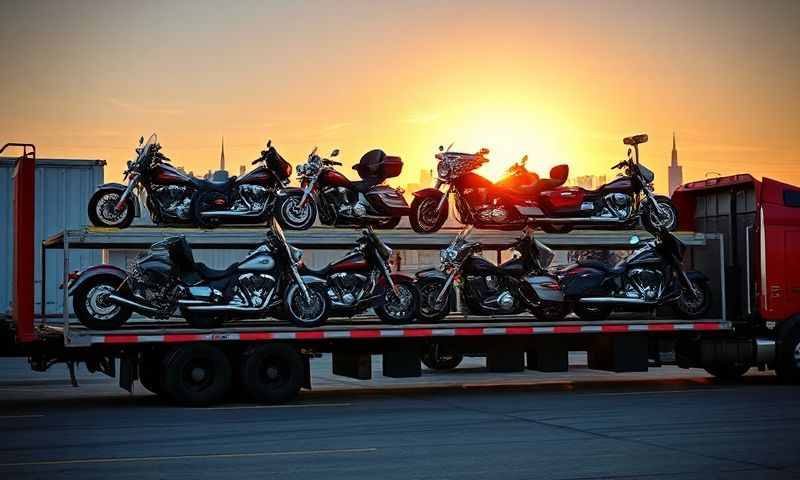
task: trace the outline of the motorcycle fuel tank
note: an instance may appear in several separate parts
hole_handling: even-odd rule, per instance
[[[465,275],[492,275],[497,273],[497,267],[492,263],[478,256],[472,256],[463,263],[463,271]]]
[[[597,190],[604,193],[621,192],[628,193],[633,187],[630,177],[620,177],[604,185]]]
[[[331,272],[360,271],[369,269],[369,264],[363,254],[359,253],[351,253],[339,260],[332,263],[328,266]]]
[[[564,294],[568,297],[585,296],[607,296],[610,290],[605,286],[606,274],[604,271],[594,268],[575,265],[565,271],[560,276],[560,282],[562,286]]]
[[[272,185],[275,181],[275,176],[270,170],[263,166],[260,166],[242,176],[237,178],[236,183],[240,185],[247,184],[258,185],[266,187]]]
[[[166,184],[176,185],[187,184],[185,185],[192,184],[192,178],[168,164],[158,164],[153,168],[152,175],[152,182],[159,185]]]
[[[269,271],[275,268],[276,263],[273,257],[266,253],[260,253],[251,256],[246,259],[239,265],[238,269],[241,271],[254,271],[258,272],[263,271]]]
[[[350,180],[342,174],[336,171],[332,170],[325,170],[320,176],[320,183],[326,186],[341,187],[348,188],[348,189],[352,188],[352,184]]]

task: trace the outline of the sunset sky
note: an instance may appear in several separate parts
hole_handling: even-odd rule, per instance
[[[747,172],[800,185],[800,1],[563,1],[553,2],[475,1],[151,2],[3,1],[0,57],[4,68],[1,87],[0,140],[35,142],[41,157],[101,158],[109,161],[105,177],[117,180],[139,136],[157,132],[165,152],[177,164],[201,173],[218,165],[220,136],[225,136],[226,157],[232,171],[255,157],[269,138],[294,165],[303,160],[315,144],[325,151],[340,147],[345,165],[353,164],[367,150],[378,147],[405,160],[404,174],[394,185],[416,182],[421,168],[431,168],[437,145],[454,142],[457,151],[489,147],[492,161],[485,172],[493,177],[527,152],[531,166],[541,174],[557,163],[569,163],[573,174],[610,174],[609,167],[624,157],[621,137],[646,131],[650,136],[641,160],[657,173],[657,189],[665,191],[672,130],[676,132],[685,181],[702,178],[709,172],[724,174]]]

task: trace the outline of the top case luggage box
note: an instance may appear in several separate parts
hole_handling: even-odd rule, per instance
[[[381,150],[376,149],[366,153],[354,167],[362,179],[373,179],[378,178],[383,179],[395,177],[399,176],[402,171],[403,163],[400,157],[392,156],[388,156]]]

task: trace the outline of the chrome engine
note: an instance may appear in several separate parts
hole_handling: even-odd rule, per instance
[[[487,290],[480,302],[481,306],[487,310],[509,312],[515,308],[516,302],[513,294],[507,290],[498,290],[503,287],[495,276],[488,276],[484,278]]]
[[[187,187],[175,185],[167,185],[163,186],[157,186],[152,189],[153,194],[164,213],[182,220],[189,220],[191,213],[191,201],[192,193]]]
[[[631,196],[621,193],[611,193],[604,196],[603,199],[604,204],[600,216],[609,218],[628,219],[632,213],[633,207],[633,200]]]
[[[368,278],[362,274],[340,273],[332,275],[329,279],[329,286],[328,293],[334,306],[340,306],[349,307],[354,305],[361,300],[369,288]]]
[[[173,311],[178,299],[182,294],[183,288],[178,285],[177,279],[171,276],[165,277],[152,278],[140,268],[137,261],[131,261],[128,270],[129,274],[128,281],[133,296],[142,302],[155,308],[160,311],[165,315],[169,315]]]
[[[360,198],[352,199],[347,189],[340,187],[325,192],[329,195],[334,198],[334,204],[338,206],[337,214],[341,216],[353,218],[361,218],[367,216],[367,206],[363,204]]]
[[[625,296],[629,298],[640,298],[647,301],[653,301],[658,299],[663,293],[665,286],[665,280],[663,272],[653,269],[634,268],[628,272],[628,280],[625,292]]]
[[[276,282],[275,278],[270,275],[263,274],[245,273],[238,277],[233,296],[230,305],[244,307],[259,308],[267,306],[274,295],[275,291]]]
[[[486,205],[478,208],[476,215],[478,220],[485,223],[507,223],[510,216],[509,210],[503,205],[494,206]]]
[[[267,189],[261,186],[245,184],[238,187],[238,195],[231,208],[232,211],[245,212],[261,212],[265,207],[269,199],[269,193]]]

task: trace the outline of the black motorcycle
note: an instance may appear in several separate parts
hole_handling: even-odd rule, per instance
[[[68,287],[73,300],[74,311],[83,325],[92,329],[115,329],[124,324],[133,312],[152,318],[168,319],[177,311],[192,325],[198,328],[218,328],[226,319],[239,318],[287,317],[291,322],[300,327],[312,327],[320,325],[327,319],[330,307],[324,279],[300,274],[297,266],[301,263],[302,251],[288,244],[279,226],[273,221],[263,243],[241,261],[219,271],[194,261],[192,249],[183,236],[168,238],[151,246],[148,252],[133,262],[128,271],[112,265],[97,265],[74,275]]]
[[[467,238],[473,227],[467,227],[440,253],[441,269],[429,269],[418,272],[416,278],[421,300],[418,316],[422,320],[437,321],[449,314],[454,283],[461,276],[461,296],[472,314],[517,314],[527,309],[539,319],[547,321],[559,321],[565,317],[567,310],[562,291],[557,279],[546,271],[555,256],[550,249],[533,238],[532,229],[526,229],[523,235],[509,246],[520,254],[498,266],[479,256],[481,245],[477,242],[468,242]]]
[[[712,300],[709,280],[702,272],[684,270],[682,264],[686,247],[677,237],[665,228],[661,227],[653,230],[654,239],[646,242],[622,261],[613,266],[597,260],[584,260],[558,271],[557,275],[563,288],[566,301],[571,304],[575,313],[583,320],[599,320],[607,318],[613,310],[626,309],[631,310],[652,309],[665,305],[671,305],[681,317],[691,319],[700,318],[708,312]],[[633,235],[630,243],[637,246],[640,242],[639,236]]]
[[[385,179],[400,176],[403,164],[401,158],[387,155],[382,150],[373,150],[365,154],[353,168],[363,180],[352,181],[332,167],[343,165],[339,162],[319,157],[316,146],[309,156],[307,162],[296,169],[301,182],[301,188],[288,188],[283,190],[276,214],[284,227],[299,230],[305,230],[313,225],[319,211],[319,219],[324,225],[345,226],[373,226],[386,229],[394,228],[410,210],[401,190],[384,184]],[[331,157],[337,157],[338,149],[331,152]]]
[[[327,292],[334,315],[351,317],[372,307],[383,323],[398,324],[413,322],[419,306],[419,296],[412,276],[398,272],[390,272],[388,261],[393,251],[368,227],[357,241],[356,246],[341,259],[331,263],[319,271],[301,267],[300,272],[316,278],[325,278],[327,282]]]
[[[259,158],[251,162],[260,166],[240,177],[231,177],[223,181],[198,179],[171,165],[168,158],[162,154],[157,137],[154,133],[146,143],[140,138],[136,159],[129,162],[124,178],[128,184],[108,183],[99,186],[89,201],[88,215],[92,225],[104,227],[126,228],[141,214],[139,200],[134,193],[144,191],[146,195],[146,205],[154,224],[193,225],[212,227],[226,223],[264,223],[272,213],[277,191],[288,185],[292,169],[291,165],[283,159],[269,142]]]

